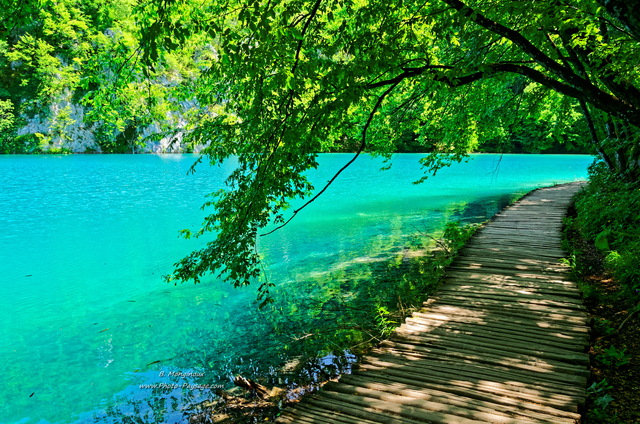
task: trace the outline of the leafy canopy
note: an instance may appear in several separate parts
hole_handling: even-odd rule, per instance
[[[228,180],[228,190],[218,193],[209,205],[215,208],[198,235],[215,232],[215,240],[182,260],[170,278],[197,280],[208,271],[217,271],[236,284],[247,284],[259,275],[259,254],[255,251],[256,236],[270,224],[283,224],[295,211],[285,214],[292,198],[309,196],[313,190],[303,173],[316,165],[316,153],[346,145],[383,154],[394,151],[394,140],[409,136],[431,153],[423,161],[430,172],[474,150],[480,142],[513,133],[513,107],[500,107],[516,98],[520,106],[533,111],[542,96],[550,104],[559,93],[577,100],[543,113],[574,116],[578,104],[589,116],[591,110],[636,128],[640,122],[637,67],[638,45],[634,28],[594,1],[580,1],[567,5],[557,1],[513,2],[447,0],[426,2],[313,1],[287,1],[211,2],[195,10],[187,2],[163,2],[156,5],[158,17],[143,35],[148,42],[145,56],[148,61],[157,60],[162,39],[172,48],[191,34],[207,33],[215,50],[215,57],[200,82],[199,100],[204,104],[224,106],[209,115],[192,136],[210,144],[206,151],[213,164],[223,162],[230,154],[238,155],[238,167]]]
[[[636,4],[617,0],[533,1],[459,0],[410,1],[327,0],[272,0],[224,1],[159,0],[146,6],[146,23],[142,31],[143,60],[157,68],[167,52],[189,43],[195,37],[211,46],[212,58],[197,82],[197,99],[210,110],[190,136],[208,146],[205,152],[213,164],[220,164],[231,155],[238,156],[238,167],[228,179],[228,189],[215,194],[208,205],[214,208],[197,236],[212,232],[214,241],[180,261],[170,279],[197,281],[211,270],[237,285],[248,284],[260,275],[256,238],[270,225],[284,225],[298,210],[290,211],[291,200],[323,192],[309,184],[304,172],[317,166],[317,152],[343,150],[388,154],[394,151],[398,140],[409,140],[430,153],[422,160],[429,174],[488,142],[511,143],[524,128],[539,130],[540,144],[555,133],[566,141],[587,137],[612,170],[629,179],[639,174],[640,79],[638,71],[640,30]],[[268,283],[259,288],[265,301]]]
[[[96,141],[96,148],[103,152],[132,152],[157,138],[161,138],[181,124],[187,132],[190,123],[197,122],[201,109],[195,100],[192,83],[202,69],[206,69],[211,58],[211,50],[206,39],[194,35],[173,50],[163,54],[162,65],[151,70],[140,61],[140,25],[150,20],[146,4],[132,0],[111,1],[67,0],[42,0],[34,1],[0,0],[0,100],[3,104],[0,122],[11,123],[0,139],[0,153],[56,151],[45,147],[77,141],[78,135],[73,129],[85,128]],[[27,120],[36,127],[24,128]]]

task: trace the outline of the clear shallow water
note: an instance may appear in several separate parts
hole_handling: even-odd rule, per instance
[[[171,270],[171,264],[203,242],[177,238],[181,228],[197,228],[204,214],[199,209],[207,193],[217,190],[233,164],[221,169],[201,165],[195,175],[186,174],[195,157],[187,155],[145,156],[77,156],[0,156],[0,383],[0,423],[119,422],[122,415],[146,416],[143,422],[181,422],[182,412],[154,415],[152,411],[178,411],[190,402],[209,394],[209,390],[181,386],[187,384],[227,385],[232,372],[260,375],[273,371],[263,358],[281,358],[298,354],[290,346],[291,330],[300,324],[272,319],[255,310],[253,289],[238,290],[211,281],[200,285],[187,284],[175,287],[162,282],[161,276]],[[593,159],[585,156],[515,155],[475,155],[470,162],[442,170],[438,176],[419,186],[410,184],[421,176],[417,155],[394,155],[392,168],[381,173],[382,160],[362,157],[318,200],[281,231],[260,240],[270,280],[275,283],[281,300],[295,303],[323,289],[308,283],[313,278],[404,248],[420,232],[436,231],[449,219],[475,220],[494,213],[497,198],[541,186],[586,178],[586,169]],[[324,182],[347,161],[350,155],[323,155],[313,181]],[[139,384],[177,384],[172,391],[143,387]],[[169,372],[204,373],[204,378],[179,375],[169,378]],[[295,310],[285,306],[279,309],[295,318]]]

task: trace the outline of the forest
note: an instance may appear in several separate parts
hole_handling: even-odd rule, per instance
[[[181,2],[144,6],[134,1],[110,2],[63,1],[59,2],[5,2],[0,36],[0,72],[3,81],[0,93],[0,153],[104,152],[108,153],[198,151],[206,144],[195,130],[197,123],[232,110],[224,107],[211,77],[219,64],[236,62],[247,53],[238,41],[247,34],[257,40],[267,35],[275,43],[271,29],[277,30],[279,47],[295,59],[319,43],[350,78],[386,78],[393,70],[381,66],[397,67],[403,80],[422,81],[419,86],[397,88],[393,108],[403,111],[403,116],[394,115],[399,125],[395,133],[385,134],[388,141],[370,141],[367,152],[445,152],[456,143],[449,137],[468,138],[465,151],[490,152],[591,152],[589,128],[579,101],[559,95],[555,89],[526,75],[523,57],[494,64],[499,67],[512,66],[510,71],[483,69],[497,78],[478,78],[478,65],[490,66],[491,55],[511,54],[497,35],[468,35],[472,24],[451,6],[436,4],[416,10],[412,21],[402,24],[414,11],[406,4],[376,27],[344,25],[374,19],[387,11],[375,5],[321,4],[307,27],[304,18],[308,6],[302,3],[226,5],[233,12],[223,23],[213,19],[221,5],[200,6]],[[340,141],[325,140],[313,148],[318,152],[355,151],[360,143],[346,132]],[[567,34],[563,41],[552,32],[543,49],[554,48],[548,56],[566,55]],[[305,78],[303,65],[316,67],[317,78],[328,64],[307,53],[294,78]],[[384,33],[400,23],[401,32],[368,46],[362,38]],[[354,104],[355,92],[334,100],[335,109],[366,106]],[[597,17],[582,16],[579,8],[567,10],[597,26]],[[310,33],[324,31],[301,44],[301,29]],[[446,90],[435,90],[424,85],[426,80],[437,81]],[[366,93],[390,86],[379,80]],[[386,48],[396,52],[393,59],[379,55]],[[477,50],[476,57],[463,58],[459,52]],[[512,14],[518,11],[496,9],[493,13]],[[440,113],[464,108],[465,114]],[[325,84],[334,84],[330,79],[337,69],[325,77]],[[618,34],[616,26],[608,37],[630,34]],[[254,70],[244,69],[248,76],[255,77]],[[544,9],[527,13],[547,14]],[[602,43],[594,34],[592,43]],[[276,54],[263,49],[259,54]],[[234,43],[239,50],[227,50]],[[471,88],[472,79],[481,80]],[[264,66],[260,73],[271,72]],[[575,59],[567,67],[576,67]]]
[[[312,186],[304,173],[317,167],[318,153],[341,152],[354,154],[334,179],[363,152],[388,158],[399,152],[423,152],[424,179],[433,177],[442,167],[465,160],[470,153],[587,153],[596,156],[589,187],[578,196],[569,230],[585,240],[596,255],[584,260],[584,245],[570,258],[578,274],[592,272],[597,260],[604,273],[617,281],[614,295],[618,310],[637,311],[640,294],[640,73],[640,2],[620,0],[549,0],[533,1],[467,0],[399,1],[339,0],[156,0],[145,2],[130,0],[0,0],[0,154],[200,152],[200,161],[216,166],[235,156],[239,164],[227,180],[227,189],[214,193],[204,208],[210,212],[199,231],[183,231],[185,237],[206,237],[207,245],[179,260],[167,282],[198,281],[212,273],[235,286],[253,285],[261,272],[257,241],[270,228],[284,226],[329,186]],[[261,283],[258,294],[261,305],[270,304],[270,283]],[[586,296],[599,301],[606,295],[590,288]],[[308,199],[301,208],[292,208],[293,200]]]

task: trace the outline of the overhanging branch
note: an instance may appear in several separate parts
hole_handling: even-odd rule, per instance
[[[495,72],[516,72],[559,92],[590,103],[599,109],[628,121],[634,125],[640,128],[640,105],[631,103],[602,90],[586,79],[575,73],[572,69],[557,62],[547,55],[519,32],[489,18],[470,7],[460,0],[441,0],[446,4],[450,6],[468,19],[489,31],[501,36],[512,42],[550,74],[556,77],[552,77],[531,67],[516,67],[509,69],[510,64],[488,65],[494,67]],[[463,84],[475,81],[483,77],[484,72],[480,74],[470,74],[466,76],[453,78],[453,83]],[[399,76],[410,77],[406,72]]]
[[[302,29],[300,37],[296,48],[295,59],[291,72],[292,74],[296,74],[295,73],[300,61],[300,56],[305,36],[311,23],[315,18],[322,2],[322,0],[316,0],[310,13],[308,18],[305,23]]]
[[[404,68],[402,73],[390,79],[369,84],[365,88],[372,89],[397,84],[405,79],[415,77],[424,74],[432,74],[433,80],[444,83],[452,87],[459,87],[499,73],[516,73],[528,77],[534,81],[573,97],[578,97],[582,92],[568,85],[549,77],[542,72],[525,65],[526,62],[502,62],[498,63],[484,65],[482,70],[471,71],[465,75],[460,75],[463,71],[453,66],[443,65],[429,65],[417,68]],[[450,71],[449,73],[441,71]]]
[[[636,125],[640,127],[640,111],[630,106],[612,95],[600,90],[585,79],[581,78],[584,84],[578,87],[561,80],[556,79],[541,71],[526,65],[533,62],[522,61],[518,62],[511,61],[482,65],[482,69],[474,70],[460,76],[462,70],[452,66],[444,65],[429,65],[413,68],[403,68],[403,72],[393,78],[368,84],[365,88],[372,89],[397,84],[404,80],[426,74],[431,74],[432,80],[444,83],[451,87],[459,87],[501,73],[513,73],[525,76],[533,81],[560,93],[589,103],[602,110],[627,119]],[[587,90],[583,85],[588,85]]]
[[[339,175],[351,165],[364,150],[366,146],[366,140],[368,129],[376,113],[384,100],[402,80],[397,81],[399,82],[394,83],[382,94],[378,98],[376,103],[371,111],[365,124],[361,136],[361,142],[358,150],[352,158],[340,169],[336,172],[330,180],[326,183],[324,187],[309,200],[299,208],[293,211],[292,215],[282,224],[270,231],[259,236],[266,236],[271,234],[287,225],[297,214],[321,196],[338,177]]]

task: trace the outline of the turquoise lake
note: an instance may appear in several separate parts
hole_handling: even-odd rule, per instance
[[[268,279],[275,284],[279,303],[268,311],[257,311],[254,287],[235,289],[210,278],[201,284],[170,285],[161,280],[175,262],[207,240],[184,240],[178,236],[179,229],[197,229],[206,213],[200,210],[206,194],[222,188],[224,178],[233,169],[233,160],[221,167],[198,166],[196,174],[186,175],[196,155],[126,155],[0,156],[0,391],[0,424],[157,422],[182,423],[191,406],[217,388],[228,387],[235,372],[252,377],[271,376],[270,384],[291,384],[276,368],[301,354],[295,350],[308,328],[295,323],[296,307],[303,313],[322,289],[321,276],[346,275],[342,287],[348,291],[348,268],[354,264],[382,260],[411,244],[415,238],[438,232],[447,220],[478,221],[490,217],[508,196],[543,186],[585,179],[593,157],[578,155],[473,155],[467,163],[456,164],[418,186],[411,183],[422,176],[417,154],[393,155],[390,170],[382,171],[382,158],[360,157],[326,193],[281,230],[259,240]],[[320,167],[309,176],[319,186],[352,157],[343,153],[320,155]],[[272,320],[264,314],[288,313],[287,320]],[[320,355],[332,360],[326,348]]]

